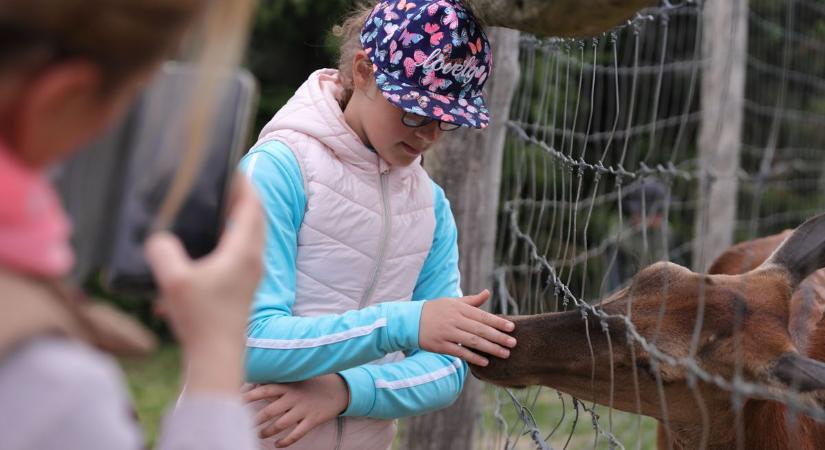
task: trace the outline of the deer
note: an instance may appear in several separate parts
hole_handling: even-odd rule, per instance
[[[686,366],[655,360],[636,339],[629,339],[627,317],[636,333],[675,361],[691,358],[706,373],[732,381],[735,376],[777,392],[798,391],[809,405],[825,405],[825,331],[825,319],[803,317],[806,311],[822,312],[823,300],[817,289],[825,285],[825,274],[817,270],[825,266],[825,213],[807,221],[793,231],[734,246],[714,261],[708,273],[698,273],[671,262],[659,262],[640,270],[626,287],[600,300],[601,317],[582,320],[581,310],[507,317],[517,324],[512,334],[519,341],[507,360],[489,356],[488,366],[470,366],[474,375],[483,381],[506,387],[520,388],[532,385],[544,385],[584,400],[655,418],[659,421],[658,448],[684,450],[702,448],[715,450],[735,448],[812,450],[825,444],[825,425],[803,414],[795,416],[784,403],[756,396],[749,397],[738,407],[732,402],[730,391],[704,379],[692,379]],[[736,433],[739,424],[745,433]]]

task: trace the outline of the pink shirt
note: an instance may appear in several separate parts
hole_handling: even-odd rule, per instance
[[[72,267],[74,260],[69,241],[71,228],[68,220],[51,185],[41,170],[30,168],[21,163],[0,141],[0,266],[45,277],[60,277],[66,274]]]

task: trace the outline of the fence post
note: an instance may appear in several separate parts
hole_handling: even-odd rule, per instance
[[[488,28],[488,34],[495,56],[494,71],[487,85],[488,105],[492,118],[491,124],[484,132],[462,129],[446,134],[432,151],[426,154],[425,165],[430,175],[444,189],[456,220],[459,234],[460,267],[462,278],[462,288],[465,293],[474,293],[491,286],[494,261],[494,246],[501,173],[501,165],[507,121],[512,96],[519,78],[519,31],[501,28]],[[409,450],[475,450],[474,428],[479,412],[478,403],[481,391],[481,383],[468,374],[461,396],[454,405],[446,409],[426,415],[408,419],[403,426],[402,448]]]
[[[693,252],[693,270],[704,272],[721,252],[732,244],[737,208],[737,198],[738,186],[737,173],[739,167],[743,116],[748,17],[747,0],[712,0],[704,2],[702,40],[703,70],[701,89],[701,118],[698,142],[700,167],[699,194],[695,226],[696,237]]]

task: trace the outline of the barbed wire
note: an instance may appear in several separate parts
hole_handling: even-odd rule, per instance
[[[738,184],[739,206],[732,225],[739,240],[792,227],[824,208],[825,151],[816,147],[825,137],[825,106],[810,100],[809,92],[825,90],[825,38],[793,21],[802,5],[825,20],[825,7],[806,0],[789,0],[780,7],[761,10],[762,4],[754,4],[744,13],[754,32],[771,36],[753,40],[743,58],[749,86],[741,103],[744,119],[739,167],[731,174],[698,157],[698,137],[705,112],[700,101],[699,76],[709,63],[701,51],[703,4],[697,1],[664,2],[661,7],[644,10],[622,26],[591,39],[521,37],[521,79],[508,122],[502,193],[494,288],[498,311],[505,314],[530,314],[550,311],[579,310],[583,323],[594,322],[610,343],[610,322],[622,325],[635,361],[637,349],[649,355],[652,368],[667,366],[683,369],[701,411],[705,444],[711,415],[696,389],[701,382],[729,392],[734,407],[751,397],[780,402],[792,412],[825,422],[825,410],[807,395],[745,380],[740,361],[732,378],[726,378],[703,367],[697,358],[698,334],[704,318],[703,297],[688,356],[677,357],[667,353],[637,329],[630,314],[609,314],[602,309],[599,299],[626,284],[626,277],[617,284],[610,278],[619,268],[617,248],[631,244],[643,254],[662,244],[665,259],[688,265],[703,233],[694,231],[697,217],[708,205],[699,201],[712,183],[732,179]],[[533,388],[525,391],[497,390],[490,414],[506,449],[524,448],[519,439],[529,440],[530,448],[550,449],[580,446],[626,448],[624,428],[641,431],[642,418],[625,416],[615,422],[611,397],[600,400],[609,406],[590,405],[551,389]],[[627,199],[649,182],[661,186],[667,200],[659,210],[662,231],[651,231],[645,200],[641,200],[641,222],[629,223]],[[581,413],[590,419],[593,434],[590,444],[582,443],[576,433]],[[553,391],[558,398],[546,400],[561,416],[543,423],[546,393]],[[661,376],[656,379],[664,421],[669,417]],[[802,60],[790,54],[791,46],[801,46],[814,57]],[[743,423],[736,419],[737,447],[744,446]],[[768,80],[778,80],[781,89],[759,89]],[[633,371],[638,405],[639,384]],[[644,446],[638,436],[634,448]],[[588,347],[593,351],[588,330]]]

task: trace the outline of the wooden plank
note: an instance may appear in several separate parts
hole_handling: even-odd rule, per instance
[[[704,64],[701,88],[701,117],[698,142],[702,172],[699,183],[699,208],[696,215],[693,266],[694,270],[704,272],[718,255],[732,244],[737,204],[738,180],[736,174],[739,167],[741,142],[747,46],[747,0],[713,0],[705,3],[703,12],[702,49]]]

